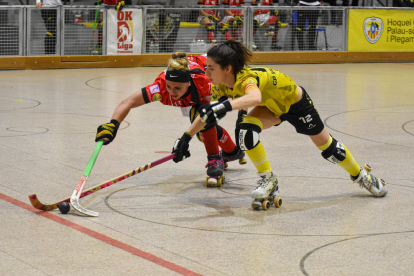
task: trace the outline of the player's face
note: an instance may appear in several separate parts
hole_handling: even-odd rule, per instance
[[[214,85],[217,85],[224,82],[225,75],[225,70],[221,69],[220,65],[215,62],[212,58],[208,57],[207,58],[206,64],[207,63],[206,75],[211,81]]]
[[[190,85],[190,82],[183,83],[181,82],[175,82],[167,80],[166,81],[166,87],[168,92],[173,99],[176,100],[180,99],[183,95],[187,92]]]

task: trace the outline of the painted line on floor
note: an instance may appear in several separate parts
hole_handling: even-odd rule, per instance
[[[4,194],[0,193],[0,199],[13,204],[17,206],[61,224],[85,234],[91,237],[101,241],[125,251],[161,266],[168,269],[176,272],[182,275],[191,276],[201,276],[201,274],[196,273],[173,263],[167,261],[149,253],[114,239],[95,231],[85,227],[72,222],[54,214],[44,211],[39,210],[30,205],[8,196]]]

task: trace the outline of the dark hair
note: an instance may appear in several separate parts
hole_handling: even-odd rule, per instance
[[[229,65],[231,65],[233,70],[234,75],[240,72],[248,63],[252,57],[252,53],[245,45],[238,41],[232,39],[220,44],[213,47],[207,52],[207,56],[213,59],[216,63],[220,65],[221,69],[225,68]]]

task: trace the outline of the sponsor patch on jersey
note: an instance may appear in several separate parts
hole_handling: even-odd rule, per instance
[[[153,94],[152,100],[153,102],[158,101],[160,101],[162,98],[160,94],[155,94],[154,96]]]
[[[160,92],[160,88],[159,85],[153,85],[149,87],[150,93],[153,94],[158,93]]]

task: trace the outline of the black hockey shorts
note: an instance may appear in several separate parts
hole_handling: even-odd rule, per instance
[[[297,132],[298,133],[306,135],[316,135],[320,133],[324,129],[324,125],[320,117],[318,112],[314,106],[313,102],[306,91],[302,86],[303,93],[302,98],[296,103],[292,105],[287,113],[281,115],[280,118],[282,121],[287,121],[294,126]]]

